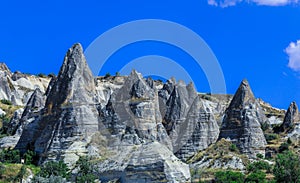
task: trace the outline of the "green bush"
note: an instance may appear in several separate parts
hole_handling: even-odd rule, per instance
[[[80,158],[76,164],[80,170],[77,176],[76,177],[76,182],[79,183],[94,182],[97,178],[95,174],[94,173],[94,165],[89,158],[85,157],[80,157]]]
[[[61,177],[66,178],[69,176],[69,170],[67,166],[64,162],[60,161],[58,162],[48,162],[43,165],[42,164],[41,170],[38,174],[38,176],[46,178],[49,178],[51,176],[57,176]]]
[[[261,171],[258,171],[254,172],[248,175],[245,181],[245,182],[250,183],[266,183],[266,173],[265,173]]]
[[[279,135],[277,134],[271,133],[273,134],[265,134],[266,141],[269,142],[273,140],[279,139]]]
[[[229,150],[233,152],[237,152],[238,150],[237,146],[235,144],[231,144],[229,148]]]
[[[286,142],[285,142],[281,144],[279,148],[279,152],[281,153],[287,150],[289,150],[289,144]]]
[[[116,72],[115,75],[117,77],[119,77],[121,75],[120,72]]]
[[[36,153],[33,151],[27,151],[24,155],[25,164],[27,165],[34,164],[35,160],[37,157],[36,158]]]
[[[40,73],[39,72],[38,77],[44,78],[47,78],[47,75],[42,73]]]
[[[106,73],[104,77],[105,78],[111,77],[111,74],[110,73]]]
[[[5,170],[5,166],[1,163],[0,164],[0,179],[4,177],[3,176]]]
[[[244,174],[240,172],[228,171],[218,171],[220,172],[216,172],[215,177],[215,182],[218,183],[243,183],[245,179],[245,178]]]
[[[273,171],[273,173],[277,182],[285,183],[296,182],[300,182],[300,161],[299,156],[290,151],[284,151],[284,153],[280,154],[277,155],[275,162],[276,162]]]
[[[272,168],[270,164],[264,161],[259,161],[251,163],[247,166],[247,170],[250,172],[254,172],[262,170],[266,170],[267,172],[271,172],[271,168]]]
[[[256,156],[257,158],[262,159],[265,157],[261,154],[259,152]]]
[[[0,162],[5,163],[20,163],[21,159],[20,156],[20,152],[17,150],[13,150],[7,149],[9,150],[3,149],[0,153]]]
[[[8,105],[12,105],[12,102],[6,99],[1,99],[3,100],[0,100],[2,104]]]

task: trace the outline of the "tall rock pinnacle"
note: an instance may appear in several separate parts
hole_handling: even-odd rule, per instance
[[[147,83],[144,79],[141,74],[133,70],[126,80],[122,88],[114,93],[111,97],[106,107],[102,109],[101,116],[102,121],[112,134],[118,137],[123,143],[130,144],[140,144],[144,142],[149,142],[158,141],[166,145],[171,149],[171,143],[165,130],[162,124],[162,118],[159,109],[158,92]]]
[[[285,131],[290,129],[294,127],[295,123],[300,121],[298,108],[296,103],[294,102],[292,102],[289,107],[285,115],[284,120],[281,126],[282,131]]]
[[[255,158],[257,153],[264,154],[266,142],[263,132],[261,128],[261,124],[265,123],[265,116],[254,96],[247,80],[243,80],[240,85],[231,102],[229,106],[226,110],[221,129],[219,139],[223,138],[230,139],[233,143],[237,145],[241,152],[246,154],[250,157]]]
[[[16,148],[21,150],[23,152],[29,147],[40,155],[40,162],[47,160],[57,160],[62,159],[66,162],[71,164],[76,162],[78,160],[79,156],[87,153],[87,146],[89,143],[93,134],[98,131],[98,117],[99,115],[95,98],[96,93],[93,75],[87,64],[83,54],[83,50],[80,44],[76,44],[68,50],[58,76],[53,82],[52,80],[51,88],[48,94],[44,111],[39,120],[35,121],[31,124],[29,124],[30,128],[25,129]]]
[[[83,54],[83,47],[79,44],[74,44],[68,51],[65,57],[64,62],[56,79],[49,93],[46,104],[49,110],[48,112],[51,112],[51,110],[58,108],[69,103],[75,103],[79,105],[82,104],[94,104],[93,98],[95,97],[95,87],[94,78],[91,71],[88,66],[85,58]],[[56,92],[60,92],[59,96]]]

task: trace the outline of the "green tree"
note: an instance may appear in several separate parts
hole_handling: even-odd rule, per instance
[[[69,175],[69,170],[67,166],[64,162],[60,161],[58,162],[48,162],[44,164],[41,168],[41,170],[38,175],[39,176],[46,178],[49,178],[51,176],[60,176],[64,178],[67,178]]]
[[[78,173],[78,175],[76,177],[76,182],[80,183],[93,182],[97,179],[96,175],[94,173],[94,165],[89,158],[85,157],[80,157],[80,158],[77,163],[76,163],[80,170]]]
[[[251,163],[247,166],[247,170],[250,172],[254,172],[262,170],[266,170],[267,172],[271,172],[271,165],[268,163],[264,161],[258,161],[256,162]]]
[[[12,105],[12,102],[8,100],[4,99],[3,100],[2,98],[1,103],[7,105]]]
[[[8,150],[5,149],[1,151],[0,154],[0,162],[5,163],[20,163],[21,159],[20,156],[20,152],[17,150],[12,150],[8,149]]]
[[[25,164],[27,165],[34,164],[34,161],[36,157],[36,153],[33,151],[29,151],[31,150],[27,151],[24,155]]]
[[[218,171],[220,172],[216,172],[215,177],[215,182],[218,183],[243,183],[245,179],[245,178],[244,174],[240,172],[228,171]]]
[[[266,173],[265,173],[261,171],[258,171],[254,172],[248,175],[245,181],[245,182],[250,183],[266,183]]]
[[[106,73],[104,77],[105,78],[111,77],[111,74],[110,73]]]
[[[284,153],[280,154],[278,154],[276,158],[276,162],[273,171],[273,173],[277,182],[285,183],[294,182],[300,182],[300,161],[298,155],[297,155],[290,151],[285,151]]]

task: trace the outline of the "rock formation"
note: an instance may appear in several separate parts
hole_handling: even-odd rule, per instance
[[[229,139],[239,148],[242,153],[246,154],[250,157],[255,158],[258,153],[264,155],[265,150],[266,142],[263,132],[261,128],[261,124],[265,123],[264,119],[266,118],[254,96],[249,85],[247,80],[243,80],[240,85],[231,102],[229,106],[226,110],[221,129],[219,139],[224,138]]]
[[[151,142],[132,147],[126,151],[120,152],[112,158],[103,162],[104,163],[99,164],[97,171],[102,182],[108,182],[111,180],[115,180],[118,182],[170,182],[178,183],[185,182],[190,182],[190,174],[188,165],[182,162],[165,146],[160,143],[156,142]]]
[[[15,72],[13,75],[11,72],[5,64],[1,63],[0,66],[0,99],[4,99],[12,102],[13,105],[21,106],[25,106],[35,89],[38,88],[44,93],[49,83],[49,78],[41,78],[37,76],[31,76],[23,74],[19,72]]]
[[[189,111],[186,117],[184,122],[177,128],[179,128],[178,132],[178,136],[176,140],[173,144],[174,151],[176,156],[185,161],[201,150],[205,149],[211,144],[216,142],[218,138],[219,134],[219,127],[215,119],[213,114],[210,110],[204,103],[202,99],[198,95],[191,106]]]
[[[123,87],[113,93],[107,105],[101,111],[101,119],[106,127],[112,134],[118,138],[119,142],[130,144],[139,144],[147,142],[152,142],[156,140],[166,145],[171,149],[172,149],[171,143],[167,134],[162,124],[162,118],[159,109],[158,95],[156,89],[149,86],[142,76],[134,70],[128,77],[125,81]]]
[[[28,125],[24,131],[16,148],[24,152],[29,147],[35,150],[41,158],[40,161],[42,162],[46,160],[57,160],[62,159],[69,163],[75,163],[78,159],[80,154],[84,154],[87,153],[86,147],[89,142],[92,135],[98,131],[98,117],[94,79],[92,74],[86,63],[81,45],[75,44],[68,52],[65,57],[64,62],[57,78],[51,86],[50,84],[51,90],[48,94],[44,110],[40,118]]]
[[[289,107],[285,115],[284,120],[281,126],[281,130],[284,131],[286,131],[294,127],[295,125],[295,123],[300,122],[299,113],[297,105],[295,102],[292,102]]]

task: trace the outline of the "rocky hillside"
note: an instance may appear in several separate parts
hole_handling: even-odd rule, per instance
[[[231,169],[241,171],[245,171],[247,164],[265,156],[271,158],[278,153],[281,144],[286,142],[289,137],[296,146],[299,140],[299,117],[297,105],[293,102],[287,111],[274,108],[260,99],[256,99],[247,80],[243,80],[234,95],[203,94],[196,91],[192,83],[186,84],[182,81],[176,81],[173,77],[164,83],[144,77],[134,69],[129,76],[111,76],[94,78],[83,53],[83,49],[80,44],[76,44],[68,50],[58,75],[49,77],[42,77],[23,74],[19,72],[12,73],[5,64],[0,64],[0,113],[2,126],[1,131],[0,148],[5,149],[10,148],[21,151],[21,155],[32,150],[36,155],[36,163],[41,166],[47,162],[60,161],[65,162],[75,177],[78,172],[76,166],[81,157],[87,157],[96,164],[93,174],[103,182],[115,181],[124,182],[190,182],[194,180],[194,176],[189,170],[210,169]]]

